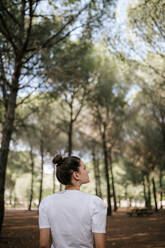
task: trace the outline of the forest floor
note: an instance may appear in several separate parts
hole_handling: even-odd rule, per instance
[[[107,233],[107,237],[106,248],[165,248],[165,209],[148,217],[131,217],[126,214],[126,210],[121,210],[119,211],[111,217],[108,217]],[[0,248],[39,248],[39,239],[38,220],[38,216],[37,211],[13,210],[6,210],[2,233],[0,239]]]

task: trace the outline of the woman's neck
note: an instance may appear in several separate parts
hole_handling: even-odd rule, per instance
[[[66,185],[65,188],[65,190],[80,190],[80,186],[68,185]]]

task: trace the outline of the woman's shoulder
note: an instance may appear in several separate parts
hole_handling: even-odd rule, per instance
[[[42,200],[41,203],[45,204],[49,202],[58,196],[59,192],[57,192],[57,193],[45,196]]]
[[[91,195],[91,204],[95,209],[95,207],[98,208],[107,208],[106,205],[105,201],[99,197],[95,195]]]
[[[49,201],[52,197],[52,195],[47,195],[49,196],[45,196],[42,200],[40,204],[40,205],[42,204],[45,205],[48,201],[49,203]]]
[[[90,194],[80,191],[80,193],[87,197],[91,199],[91,201],[96,202],[106,203],[104,201],[104,200],[100,198],[100,197],[96,195]]]
[[[95,195],[91,194],[81,191],[79,193],[83,196],[92,200],[93,201],[98,201],[103,200],[101,198]]]

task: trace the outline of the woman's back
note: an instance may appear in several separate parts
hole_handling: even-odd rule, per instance
[[[81,192],[80,188],[82,184],[89,183],[89,175],[85,165],[80,158],[73,156],[63,157],[59,154],[54,157],[53,162],[56,166],[56,176],[60,183],[65,184],[65,190],[44,198],[41,203],[39,209],[40,242],[40,248],[49,248],[50,236],[52,236],[52,248],[93,248],[93,236],[97,248],[105,248],[105,241],[106,213],[106,207],[104,201],[98,197]]]
[[[93,239],[92,232],[105,232],[105,225],[106,207],[103,201],[99,197],[87,194],[82,192],[78,190],[64,190],[53,195],[46,197],[42,202],[40,206],[39,213],[39,220],[40,228],[50,228],[51,230],[53,245],[54,248],[93,248]]]

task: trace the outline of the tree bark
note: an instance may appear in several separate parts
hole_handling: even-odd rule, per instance
[[[43,172],[44,158],[44,144],[42,138],[40,141],[40,148],[41,162],[41,171],[40,178],[41,176],[40,180],[40,184],[39,197],[38,208],[42,199],[43,187]]]
[[[151,196],[150,183],[149,174],[146,175],[147,183],[148,196],[147,199],[147,206],[150,210],[151,208]]]
[[[117,211],[117,207],[116,194],[115,186],[114,181],[113,168],[112,163],[112,159],[111,148],[109,151],[109,156],[110,170],[111,174],[112,186],[113,197],[114,203],[114,211],[116,212]]]
[[[72,145],[73,147],[72,140],[73,126],[73,121],[71,118],[69,125],[68,140],[68,156],[71,156],[72,152]]]
[[[111,199],[111,193],[110,186],[109,175],[108,160],[107,144],[106,141],[106,127],[105,122],[103,125],[102,140],[103,149],[104,157],[105,172],[105,176],[107,187],[107,200],[108,206],[107,211],[107,215],[112,215]]]
[[[156,191],[156,187],[154,177],[152,177],[153,191],[154,200],[155,206],[155,211],[157,212],[158,211],[157,200]]]
[[[4,199],[5,187],[6,171],[10,142],[13,130],[14,121],[15,117],[16,101],[18,89],[18,81],[20,74],[21,67],[18,64],[13,75],[11,90],[8,100],[7,108],[5,118],[3,123],[2,138],[1,146],[0,151],[0,232],[1,232],[4,215]]]
[[[99,159],[96,159],[96,163],[97,175],[98,189],[98,196],[102,198],[101,184],[100,172],[99,163]]]
[[[34,162],[33,153],[32,146],[30,151],[31,165],[31,182],[30,197],[28,210],[31,211],[31,209],[33,198],[33,191],[34,177]]]
[[[163,200],[163,190],[162,177],[163,177],[162,172],[162,168],[160,168],[159,182],[160,190],[160,209],[164,208],[163,207],[163,202],[162,204]]]
[[[96,163],[96,159],[95,148],[93,144],[92,154],[93,162],[94,171],[95,185],[95,192],[98,197],[98,187],[97,184],[98,186],[97,178]]]

